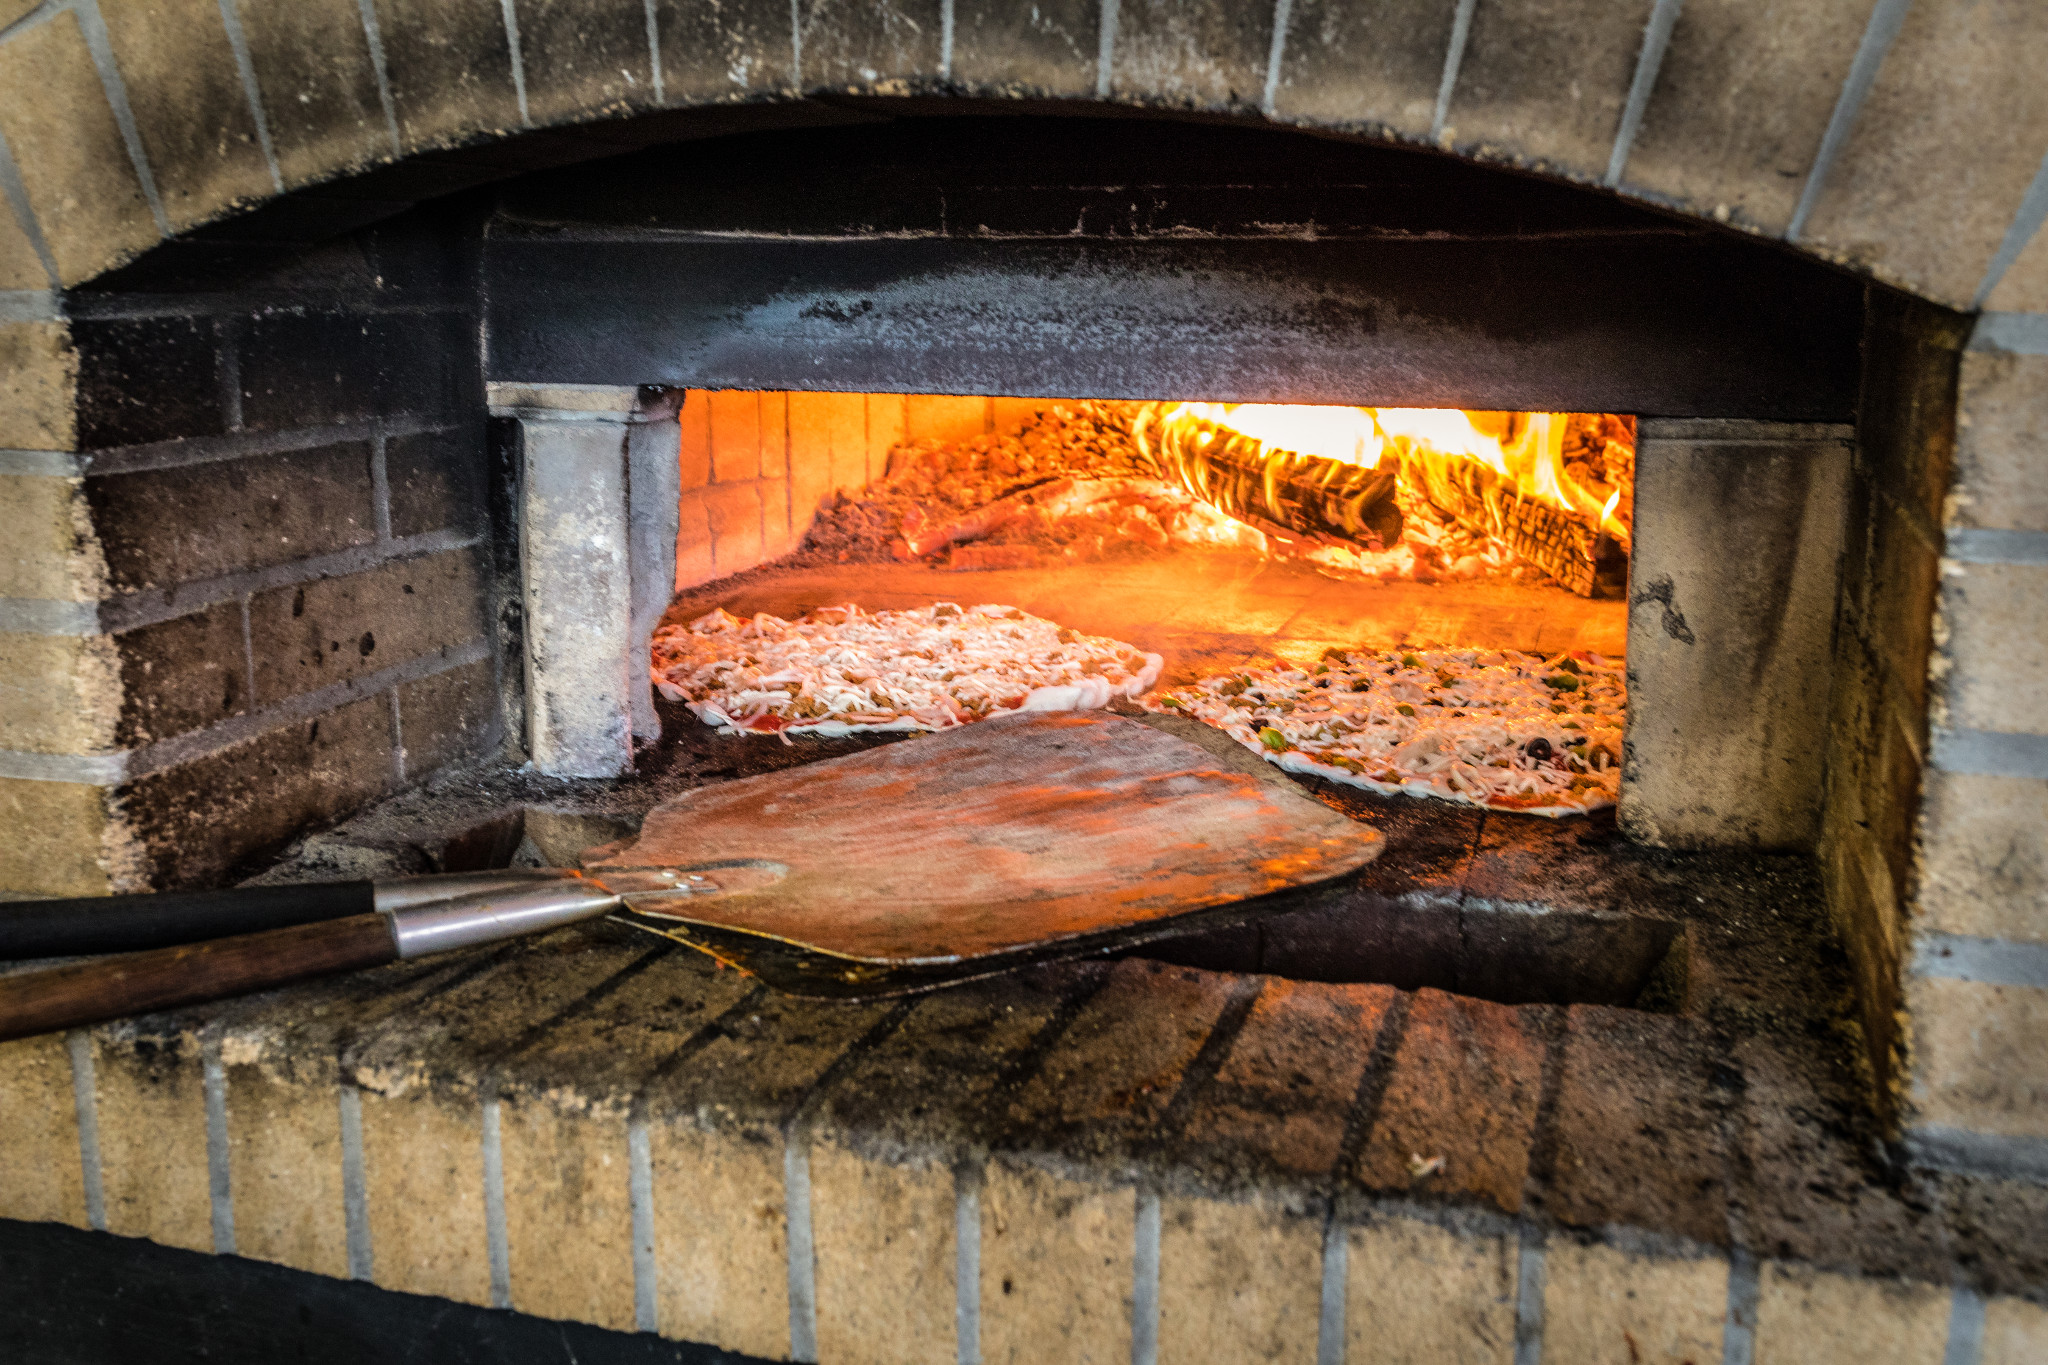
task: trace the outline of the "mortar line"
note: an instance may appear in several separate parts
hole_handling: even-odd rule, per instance
[[[1646,25],[1643,41],[1603,182],[1609,189],[1618,186],[1652,92],[1684,0],[1656,0]]]
[[[636,1329],[642,1332],[657,1332],[657,1265],[654,1250],[652,1175],[650,1137],[645,1117],[629,1118],[627,1131],[633,1274]]]
[[[385,51],[381,38],[381,32],[374,8],[374,0],[357,0],[358,8],[389,138],[394,156],[403,156],[402,141],[389,79]]]
[[[444,419],[420,416],[263,432],[237,431],[211,437],[181,438],[79,453],[84,473],[96,475],[157,471],[203,464],[287,454],[334,445],[370,441],[380,434],[402,436],[452,431],[456,427]]]
[[[532,127],[521,45],[514,0],[501,0],[503,23],[508,42],[509,57],[517,108],[522,126]]]
[[[1721,1365],[1752,1365],[1754,1353],[1754,1333],[1759,1290],[1759,1268],[1756,1256],[1738,1243],[1730,1247],[1726,1315],[1723,1329],[1724,1341]]]
[[[792,51],[792,72],[793,82],[800,94],[803,84],[803,46],[801,0],[790,0],[791,37]]]
[[[1270,120],[1274,114],[1291,18],[1292,0],[1275,0],[1266,75],[1261,102],[1261,111]]]
[[[511,1308],[508,1234],[505,1208],[500,1101],[494,1093],[484,1098],[482,1105],[482,1154],[487,1253],[491,1307]]]
[[[1097,99],[1107,99],[1111,93],[1113,56],[1119,25],[1119,0],[1101,0],[1099,15],[1098,48],[1096,95]]]
[[[53,289],[0,290],[0,323],[15,322],[57,322],[65,320],[61,307],[61,295]]]
[[[376,541],[380,546],[388,546],[393,540],[387,445],[388,437],[380,430],[371,438],[370,469],[373,499],[373,516]]]
[[[62,281],[53,254],[41,229],[7,140],[0,134],[0,196],[4,196],[18,224],[28,238],[47,278],[52,291],[62,291]]]
[[[1316,1365],[1345,1365],[1348,1258],[1348,1231],[1338,1219],[1336,1201],[1332,1199],[1324,1231]]]
[[[1391,1077],[1393,1061],[1404,1035],[1413,997],[1409,992],[1397,992],[1382,1019],[1345,1121],[1333,1174],[1340,1186],[1355,1167],[1369,1138]]]
[[[69,0],[42,0],[18,18],[0,28],[0,42],[4,42],[53,18],[67,7]]]
[[[665,81],[659,34],[659,23],[656,0],[645,0],[644,9],[650,59],[651,82],[656,105],[666,104]]]
[[[240,20],[237,0],[218,0],[218,5],[245,98],[256,130],[258,144],[275,191],[282,195],[284,186],[258,79]]]
[[[239,600],[239,611],[242,637],[245,695],[250,705],[254,705],[257,688],[256,666],[253,636],[252,594],[245,594]]]
[[[1949,1328],[1942,1365],[1981,1365],[1985,1320],[1985,1300],[1979,1293],[1967,1285],[1959,1283],[1952,1289]]]
[[[78,1131],[83,1195],[88,1228],[104,1233],[107,1229],[102,1160],[97,1124],[96,1082],[95,1065],[90,1034],[85,1029],[73,1029],[66,1034],[66,1044],[71,1064],[76,1127]]]
[[[981,1197],[984,1180],[983,1162],[970,1158],[955,1168],[955,1259],[956,1303],[955,1320],[957,1365],[982,1365],[980,1281]]]
[[[1100,963],[1095,963],[1091,974],[1084,978],[1083,985],[1064,998],[1028,1042],[996,1076],[990,1087],[988,1102],[991,1107],[1017,1090],[1032,1076],[1084,1008],[1099,994],[1107,982],[1108,972]]]
[[[339,1085],[338,1102],[341,1147],[343,1204],[348,1271],[351,1279],[369,1282],[374,1280],[374,1262],[368,1213],[360,1089],[344,1078]]]
[[[1132,1315],[1132,1365],[1158,1365],[1160,1317],[1160,1246],[1162,1227],[1161,1197],[1156,1189],[1142,1189],[1138,1192],[1134,1225]]]
[[[1245,976],[1233,983],[1223,1007],[1197,1052],[1184,1071],[1156,1126],[1155,1133],[1162,1138],[1178,1135],[1185,1125],[1198,1095],[1220,1070],[1268,980],[1262,976]]]
[[[202,1087],[204,1106],[212,1241],[215,1254],[232,1255],[236,1252],[226,1100],[226,1082],[218,1027],[208,1027],[201,1037]]]
[[[168,238],[173,234],[139,134],[139,128],[128,100],[125,85],[113,56],[110,39],[96,0],[73,0],[72,9],[99,75],[103,91],[122,137],[146,202],[161,236]]]
[[[2044,155],[2043,161],[2022,200],[1972,300],[1972,309],[1981,309],[2016,259],[2038,233],[2048,216],[2048,155]]]
[[[394,686],[388,693],[392,744],[392,763],[394,779],[401,788],[406,782],[405,751],[400,693],[402,688]]]
[[[1544,1323],[1543,1300],[1546,1286],[1545,1235],[1542,1229],[1525,1220],[1521,1223],[1517,1267],[1516,1318],[1514,1336],[1514,1365],[1541,1365]]]
[[[939,72],[942,80],[951,82],[956,26],[956,11],[955,0],[941,0],[941,46]]]
[[[784,1168],[790,1355],[793,1361],[817,1365],[814,1244],[813,1240],[808,1137],[793,1135],[785,1141]]]
[[[1447,132],[1449,110],[1468,40],[1477,0],[1457,0],[1442,73],[1433,112],[1429,136],[1430,142],[1441,145]]]
[[[1788,243],[1799,241],[1834,163],[1842,151],[1886,56],[1902,27],[1912,0],[1876,0],[1793,214],[1783,236]]]

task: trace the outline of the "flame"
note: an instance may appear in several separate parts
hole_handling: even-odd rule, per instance
[[[1391,446],[1399,459],[1404,484],[1418,477],[1424,497],[1434,482],[1468,483],[1472,463],[1491,471],[1508,496],[1545,504],[1629,546],[1631,527],[1621,509],[1625,488],[1575,478],[1563,456],[1570,413],[1473,412],[1457,409],[1183,402],[1165,413],[1163,423],[1197,426],[1197,443],[1213,441],[1215,427],[1227,428],[1260,443],[1262,454],[1276,464],[1289,455],[1310,455],[1375,470]]]

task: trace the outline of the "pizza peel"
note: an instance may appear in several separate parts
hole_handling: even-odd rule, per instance
[[[1167,732],[1172,726],[1098,711],[1006,716],[793,769],[693,790],[653,808],[636,838],[585,853],[584,870],[601,881],[654,868],[683,870],[697,888],[692,894],[639,896],[613,917],[704,951],[790,994],[874,997],[916,991],[1040,962],[1109,951],[1204,928],[1217,917],[1244,914],[1243,902],[1333,879],[1369,863],[1385,845],[1381,834],[1312,800],[1233,743],[1220,753]]]

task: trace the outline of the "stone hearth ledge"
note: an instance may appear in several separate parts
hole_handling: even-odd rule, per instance
[[[841,1362],[1518,1359],[1677,1361],[2011,1363],[2039,1358],[2048,1345],[2048,1189],[1954,1176],[1880,1175],[1829,1042],[1798,1021],[1733,1037],[1699,1019],[1597,1007],[1507,1006],[1442,993],[1213,973],[1138,959],[1043,968],[905,1000],[849,1003],[782,998],[690,951],[606,923],[456,957],[400,965],[235,1002],[0,1046],[0,1216],[74,1224],[477,1304],[717,1345],[758,1357]]]

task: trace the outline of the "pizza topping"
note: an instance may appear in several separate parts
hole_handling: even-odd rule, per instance
[[[1010,712],[1090,709],[1107,705],[1114,696],[1138,697],[1158,679],[1162,658],[1111,639],[1080,635],[1007,606],[940,603],[925,609],[868,613],[855,606],[822,608],[790,622],[764,613],[745,620],[718,609],[686,625],[664,626],[653,635],[653,680],[664,697],[686,703],[699,718],[727,733],[844,735],[865,731],[937,730]]]
[[[1393,794],[1398,792],[1551,816],[1581,813],[1616,803],[1626,690],[1619,662],[1586,651],[1550,657],[1516,651],[1451,650],[1391,652],[1328,650],[1313,672],[1281,666],[1214,677],[1143,702],[1201,719],[1288,770]],[[1571,684],[1569,695],[1584,702],[1578,719],[1554,702],[1560,677]]]

